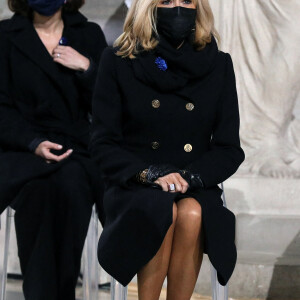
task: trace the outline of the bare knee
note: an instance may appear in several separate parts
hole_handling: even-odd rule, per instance
[[[196,230],[197,229],[201,226],[202,218],[202,211],[201,206],[198,201],[193,198],[187,198],[180,200],[177,204],[177,211],[176,226],[180,226]]]

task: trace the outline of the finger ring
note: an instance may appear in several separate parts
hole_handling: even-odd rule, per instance
[[[175,184],[169,184],[169,191],[175,191]]]
[[[59,52],[57,55],[58,59],[61,55]]]

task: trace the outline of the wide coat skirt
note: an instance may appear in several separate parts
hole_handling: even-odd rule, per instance
[[[126,286],[143,266],[153,258],[159,249],[168,230],[172,223],[173,217],[173,203],[188,197],[194,197],[202,207],[202,222],[204,238],[204,253],[208,254],[210,261],[217,271],[218,280],[220,284],[225,285],[233,272],[236,261],[235,230],[235,216],[231,211],[223,206],[222,195],[222,189],[218,187],[188,193],[184,195],[177,193],[169,193],[158,189],[136,185],[128,189],[116,186],[112,187],[105,193],[104,202],[104,209],[106,217],[105,226],[99,241],[98,254],[100,265],[122,284]]]

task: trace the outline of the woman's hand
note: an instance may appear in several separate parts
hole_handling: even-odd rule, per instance
[[[53,51],[52,56],[55,62],[59,63],[67,68],[79,71],[85,71],[89,68],[90,64],[90,63],[89,59],[82,55],[70,46],[62,46],[58,45]]]
[[[169,190],[169,186],[170,184],[174,184],[175,186],[175,190],[169,192],[180,192],[184,194],[187,190],[189,186],[186,180],[185,181],[179,173],[171,173],[169,174],[159,178],[155,181],[154,182],[160,185],[164,191],[168,192]]]
[[[60,145],[49,141],[45,141],[41,143],[40,143],[38,147],[36,148],[35,153],[37,155],[45,159],[47,163],[50,163],[54,161],[57,162],[61,161],[67,158],[73,151],[74,150],[70,149],[63,154],[58,156],[53,154],[50,150],[61,150],[63,147]]]

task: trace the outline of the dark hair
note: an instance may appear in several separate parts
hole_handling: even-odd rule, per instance
[[[8,0],[8,5],[10,9],[12,12],[27,16],[30,16],[32,12],[32,9],[29,7],[28,2],[27,0]],[[82,7],[85,2],[85,0],[67,0],[67,2],[63,7],[64,11],[72,12],[76,12],[77,11]]]

